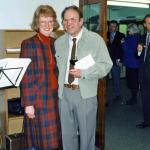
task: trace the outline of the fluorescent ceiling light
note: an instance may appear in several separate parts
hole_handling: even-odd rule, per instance
[[[134,7],[145,8],[149,8],[149,4],[136,3],[130,2],[123,2],[119,1],[121,2],[117,1],[115,1],[109,0],[111,1],[107,1],[107,3],[108,5],[119,6]]]
[[[139,3],[143,3],[150,4],[150,0],[112,0],[110,1],[115,1],[126,2],[130,2]]]

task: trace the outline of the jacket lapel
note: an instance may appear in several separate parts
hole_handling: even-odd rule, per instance
[[[86,45],[85,41],[86,42],[85,38],[86,40],[88,36],[87,33],[88,30],[87,29],[83,27],[82,29],[83,29],[82,35],[78,42],[77,47],[77,52],[76,50],[77,54],[77,58],[80,59],[86,56],[83,55],[85,55]]]

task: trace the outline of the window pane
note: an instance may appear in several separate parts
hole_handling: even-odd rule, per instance
[[[126,36],[127,32],[127,25],[125,24],[120,24],[119,26],[119,30],[120,32],[125,34]]]

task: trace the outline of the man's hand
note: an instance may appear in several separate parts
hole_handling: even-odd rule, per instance
[[[28,118],[32,119],[35,118],[35,111],[34,106],[28,106],[26,107],[25,108],[25,113],[27,114]]]
[[[120,59],[116,59],[116,64],[117,66],[121,66],[121,64]]]
[[[79,69],[71,69],[69,72],[70,74],[74,76],[74,78],[81,78],[81,70]]]

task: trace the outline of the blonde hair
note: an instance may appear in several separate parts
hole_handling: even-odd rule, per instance
[[[54,19],[54,25],[53,29],[54,31],[58,29],[59,28],[59,24],[57,20],[55,19],[57,18],[55,10],[50,6],[48,5],[41,5],[35,10],[31,25],[32,30],[38,32],[39,32],[39,20],[40,16],[51,17],[55,18]]]

